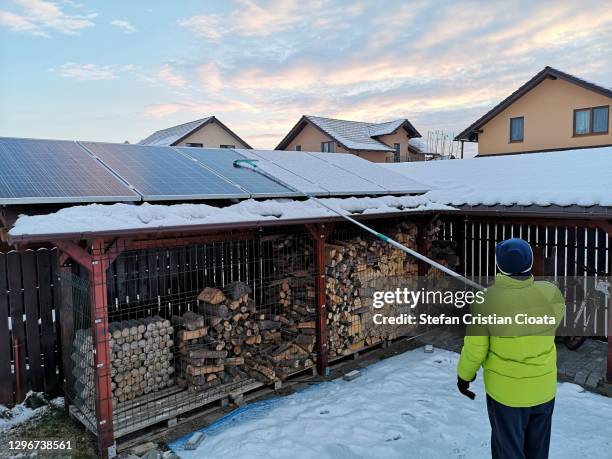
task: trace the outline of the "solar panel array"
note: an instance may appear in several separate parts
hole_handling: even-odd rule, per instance
[[[80,143],[135,189],[147,201],[202,199],[217,199],[248,198],[249,194],[234,184],[222,178],[171,148],[140,145],[130,145],[87,142]]]
[[[102,143],[0,138],[0,204],[29,204],[46,203],[146,201],[181,201],[215,199],[234,199],[300,196],[299,190],[315,196],[349,196],[419,193],[427,191],[426,186],[370,162],[349,154],[192,148]],[[257,161],[258,169],[267,174],[262,175],[247,167],[235,167],[235,160],[252,159]]]
[[[340,153],[331,153],[309,152],[307,154],[318,158],[332,165],[347,171],[381,187],[387,193],[396,194],[400,194],[408,192],[413,193],[423,193],[429,190],[428,186],[385,168],[379,166],[352,154]]]
[[[231,149],[208,149],[189,147],[174,147],[180,152],[192,158],[205,167],[228,180],[239,185],[243,189],[252,195],[252,197],[290,197],[298,195],[286,187],[265,177],[251,169],[234,166],[234,161],[246,158]]]
[[[235,150],[249,158],[258,160],[258,166],[268,173],[291,185],[316,196],[371,195],[421,193],[427,191],[427,187],[400,174],[388,170],[368,161],[351,154],[249,150]],[[298,187],[296,177],[302,181]]]
[[[0,138],[0,204],[62,203],[73,202],[138,201],[142,198],[132,191],[96,160],[83,154],[82,148],[76,142],[32,139]]]

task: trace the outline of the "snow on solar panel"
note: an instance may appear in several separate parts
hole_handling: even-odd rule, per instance
[[[377,184],[336,165],[308,153],[304,152],[260,151],[256,151],[255,154],[261,158],[295,174],[309,181],[313,182],[330,191],[331,196],[373,194],[386,194],[390,191]],[[370,163],[357,159],[367,164],[361,168],[376,167]],[[291,186],[291,182],[286,182]]]
[[[308,152],[309,155],[316,157],[328,163],[360,177],[385,189],[387,192],[395,194],[402,193],[423,193],[429,190],[428,186],[375,164],[351,154],[337,153]]]
[[[133,192],[96,160],[91,158],[76,142],[34,139],[0,138],[0,204],[21,204],[124,201],[140,201],[141,197]]]
[[[257,166],[267,173],[284,183],[294,187],[299,190],[314,196],[330,196],[330,191],[317,182],[319,180],[310,180],[298,174],[298,172],[290,170],[275,163],[265,158],[261,153],[269,153],[268,151],[237,149],[235,151],[249,159],[257,160]],[[293,152],[284,154],[293,154]]]
[[[276,182],[248,168],[234,167],[234,160],[246,159],[245,157],[230,149],[215,149],[188,147],[174,147],[180,152],[187,155],[223,177],[236,184],[248,192],[254,197],[289,197],[299,195],[299,194]]]
[[[132,186],[142,195],[146,201],[177,200],[248,198],[249,194],[245,192],[235,185],[222,178],[170,147],[166,147],[88,142],[80,143],[97,157],[108,167]]]

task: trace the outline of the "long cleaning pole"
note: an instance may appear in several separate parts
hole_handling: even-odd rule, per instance
[[[380,233],[347,215],[328,205],[320,199],[280,180],[258,167],[255,160],[249,159],[234,160],[234,166],[252,170],[281,185],[315,202],[335,214],[368,232],[383,241],[401,250],[455,278],[474,288],[484,291],[485,287],[479,284],[435,261],[381,233]]]

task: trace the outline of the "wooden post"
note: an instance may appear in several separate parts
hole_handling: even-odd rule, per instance
[[[419,221],[417,224],[417,251],[422,254],[426,255],[428,251],[427,240],[427,231],[429,227],[428,221]],[[418,276],[421,278],[427,275],[429,269],[429,265],[425,262],[419,259],[417,260],[418,266]]]
[[[612,309],[612,300],[609,300],[608,305],[608,341],[607,364],[607,381],[612,384]]]
[[[460,266],[458,272],[465,276],[466,271],[465,266],[465,248],[466,244],[465,237],[465,220],[462,218],[458,218],[453,222],[455,226],[454,231],[454,237],[456,241],[456,247],[458,258],[459,256]]]
[[[79,263],[82,267],[88,270],[89,280],[90,311],[92,335],[94,350],[94,380],[96,391],[95,407],[96,411],[96,425],[98,448],[98,458],[107,459],[117,456],[114,438],[111,377],[111,355],[109,339],[108,305],[107,290],[107,269],[120,252],[117,240],[107,251],[104,239],[97,239],[92,242],[90,254],[78,244],[62,241],[56,241],[55,245],[63,252],[60,259],[66,261],[68,257]],[[72,339],[72,323],[62,326],[62,334],[63,344],[67,344],[68,352],[64,347],[63,355],[66,384],[74,384],[70,364],[71,341],[65,342]],[[64,319],[68,316],[72,316],[72,309],[62,311]]]
[[[612,383],[612,297],[608,297],[608,321],[607,338],[608,342],[607,359],[607,365],[606,378],[608,382]],[[597,227],[606,233],[608,237],[608,242],[612,237],[612,223],[607,220],[601,220],[597,222]],[[611,269],[612,261],[609,261],[609,266],[606,268]]]
[[[545,274],[545,263],[544,248],[536,246],[532,246],[533,257],[532,274],[536,277],[543,277]]]
[[[323,224],[306,225],[313,239],[315,247],[315,284],[317,316],[316,322],[317,340],[317,369],[320,375],[325,376],[328,370],[328,340],[327,315],[325,289],[325,242],[330,230]]]
[[[94,358],[94,376],[96,391],[96,408],[98,452],[102,459],[107,459],[116,455],[113,427],[112,389],[110,376],[111,364],[111,354],[109,342],[109,332],[107,290],[107,283],[106,272],[110,261],[106,257],[104,240],[94,240],[92,245],[91,268],[89,279],[91,304],[92,334],[95,351]]]

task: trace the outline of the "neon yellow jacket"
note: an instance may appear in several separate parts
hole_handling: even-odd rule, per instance
[[[467,381],[472,381],[481,365],[484,370],[484,380],[486,392],[496,401],[510,407],[530,407],[550,401],[555,397],[557,376],[556,359],[556,349],[554,339],[555,330],[562,319],[564,311],[564,299],[560,291],[553,283],[536,281],[532,277],[522,280],[498,274],[492,287],[487,289],[482,304],[472,304],[471,315],[481,314],[514,317],[518,314],[526,313],[531,316],[546,316],[554,317],[555,325],[534,325],[530,326],[502,325],[468,326],[457,370],[458,376]]]

